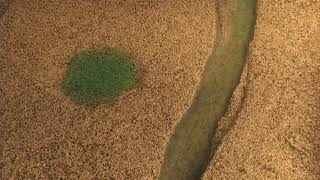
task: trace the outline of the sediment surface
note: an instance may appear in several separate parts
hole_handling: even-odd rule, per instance
[[[232,0],[230,1],[216,1],[216,10],[217,14],[216,23],[216,30],[215,47],[207,63],[199,86],[191,106],[186,112],[177,126],[168,146],[165,156],[165,160],[160,175],[160,180],[173,180],[200,179],[204,172],[210,159],[211,155],[216,149],[211,149],[212,146],[218,147],[219,143],[211,140],[216,131],[218,123],[228,107],[230,97],[239,82],[242,71],[245,63],[249,45],[253,32],[255,21],[255,16],[256,0],[250,0],[244,1]]]
[[[225,116],[220,126],[234,127],[228,133],[222,132],[224,128],[220,128],[221,133],[216,134],[215,141],[221,139],[221,134],[227,134],[222,140],[221,144],[202,179],[320,179],[320,138],[319,134],[320,130],[320,22],[320,1],[302,1],[298,0],[290,1],[279,1],[265,0],[258,2],[257,21],[254,39],[251,44],[247,67],[247,77],[244,75],[238,89],[234,95],[229,111]],[[241,106],[240,94],[245,95]],[[235,122],[234,126],[226,125]]]
[[[13,1],[0,20],[0,53],[1,77],[3,81],[3,92],[0,128],[1,132],[0,145],[2,152],[0,156],[0,179],[40,179],[80,179],[100,178],[107,179],[154,179],[158,176],[163,159],[166,146],[176,124],[190,104],[205,64],[212,50],[214,39],[214,6],[212,1],[131,1],[41,1],[28,0],[24,1]],[[127,51],[138,60],[143,78],[139,87],[124,94],[114,104],[92,107],[77,105],[62,94],[61,87],[67,66],[74,54],[89,49],[98,49],[108,47]]]

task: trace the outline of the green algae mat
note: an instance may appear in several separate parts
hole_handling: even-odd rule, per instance
[[[131,57],[123,52],[109,49],[105,50],[85,52],[78,54],[72,59],[63,84],[63,89],[64,93],[77,103],[90,105],[102,103],[111,102],[118,96],[135,85],[137,82],[137,69],[135,64]]]
[[[226,39],[223,38],[221,17],[219,2],[216,3],[217,13],[217,18],[216,29],[217,33],[216,42],[213,52],[206,65],[203,76],[192,104],[179,123],[176,127],[175,131],[169,142],[165,156],[164,162],[160,174],[159,180],[187,180],[200,179],[209,161],[211,156],[217,148],[218,144],[212,144],[212,138],[218,125],[218,122],[226,111],[233,92],[239,81],[246,59],[250,42],[253,36],[256,14],[256,0],[232,0],[230,5],[233,7],[230,31]]]

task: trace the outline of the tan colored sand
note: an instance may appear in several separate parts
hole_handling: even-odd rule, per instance
[[[214,8],[212,0],[196,1],[100,1],[45,1],[25,0],[12,2],[8,10],[0,20],[0,62],[3,66],[2,76],[4,81],[4,105],[0,123],[2,136],[0,142],[3,152],[0,158],[0,179],[27,179],[56,179],[61,178],[72,179],[96,177],[106,179],[153,179],[158,176],[167,143],[176,123],[190,104],[205,63],[212,50],[214,39]],[[70,58],[76,53],[87,49],[110,47],[125,50],[134,55],[142,67],[143,79],[139,87],[123,95],[114,104],[95,107],[86,107],[74,104],[61,93],[61,83]]]
[[[222,143],[215,155],[203,178],[205,179],[320,179],[320,56],[320,0],[308,1],[295,0],[291,1],[280,0],[282,1],[265,0],[258,2],[258,13],[255,37],[251,44],[247,67],[248,72],[247,79],[244,77],[236,92],[229,111],[222,126],[230,127],[229,123],[235,120],[235,125],[223,139]],[[239,101],[240,94],[244,95],[244,102]],[[221,140],[221,131],[214,140]],[[245,91],[241,90],[244,86]]]

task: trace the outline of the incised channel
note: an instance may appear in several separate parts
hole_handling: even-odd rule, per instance
[[[222,28],[225,24],[222,21],[221,12],[225,9],[221,9],[223,0],[216,0],[216,10],[217,14],[216,33],[216,39],[215,46],[203,72],[203,76],[191,106],[184,115],[182,119],[176,126],[175,131],[168,144],[163,165],[162,164],[159,180],[195,180],[200,179],[219,144],[213,144],[212,139],[218,125],[219,121],[226,111],[228,107],[230,98],[239,81],[244,65],[246,61],[250,42],[253,36],[256,17],[256,0],[230,0],[231,12],[232,13],[230,27],[226,37],[223,36]]]

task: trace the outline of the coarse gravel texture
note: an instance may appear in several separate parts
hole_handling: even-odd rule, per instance
[[[215,26],[213,1],[208,0],[200,1],[139,1],[135,0],[121,1],[84,1],[66,0],[48,1],[26,0],[24,1],[11,1],[9,8],[0,20],[0,62],[4,97],[0,99],[4,105],[0,117],[0,146],[3,151],[0,158],[0,179],[87,179],[91,178],[116,179],[154,179],[158,176],[163,159],[166,146],[176,124],[190,104],[205,64],[212,50],[214,41]],[[138,60],[143,76],[140,86],[119,97],[114,104],[89,107],[75,104],[62,94],[61,85],[67,66],[74,54],[85,50],[107,48],[108,47],[127,51]]]
[[[222,143],[212,160],[203,178],[204,180],[216,179],[320,179],[320,69],[320,4],[320,0],[306,1],[300,0],[284,1],[263,0],[258,2],[257,21],[254,39],[251,44],[247,67],[247,75],[244,74],[232,101],[228,112],[224,118],[233,118],[227,122],[236,123],[222,140]],[[221,138],[221,134],[217,133],[216,140]],[[238,99],[243,96],[243,102]]]

